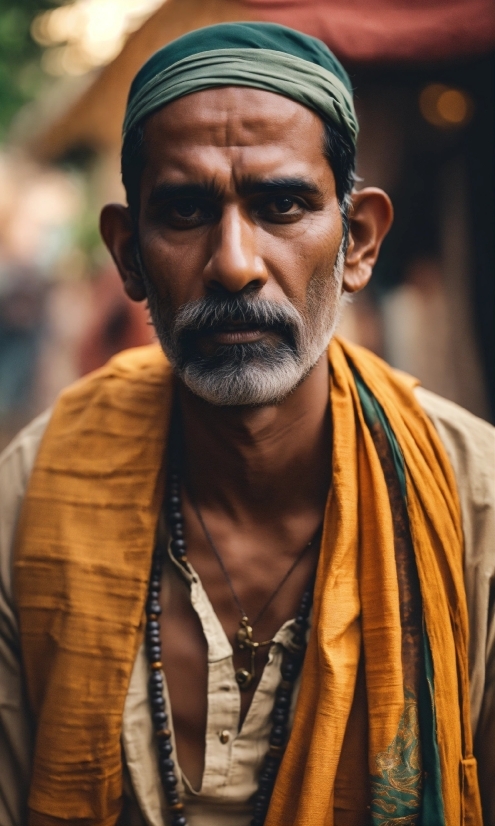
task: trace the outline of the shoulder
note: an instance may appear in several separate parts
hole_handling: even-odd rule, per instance
[[[471,706],[473,730],[476,730],[486,688],[487,662],[495,653],[495,636],[489,646],[490,626],[494,620],[491,592],[495,571],[495,428],[457,405],[421,388],[415,388],[415,395],[423,409],[431,420],[444,446],[455,474],[461,510],[464,539],[464,578],[470,629],[469,653],[471,688]]]
[[[486,503],[495,508],[495,427],[459,406],[421,387],[416,387],[414,393],[421,406],[434,425],[449,457],[457,479],[460,495],[466,486],[478,504]]]
[[[48,410],[20,432],[0,456],[0,681],[1,691],[0,714],[0,821],[13,826],[28,822],[26,809],[31,771],[32,749],[34,737],[31,718],[27,706],[20,655],[18,623],[12,595],[12,563],[14,539],[21,506],[40,443],[52,412]]]
[[[26,489],[42,438],[51,416],[51,409],[38,417],[19,433],[0,455],[0,608],[3,614],[10,612],[11,604],[12,554],[15,533],[20,510]]]
[[[476,442],[482,441],[495,447],[495,427],[488,422],[476,416],[457,404],[430,391],[418,384],[414,389],[414,393],[422,407],[430,418],[450,429],[464,434],[464,437],[472,438]]]
[[[25,483],[28,478],[42,438],[51,416],[51,408],[40,415],[18,433],[0,455],[0,478],[9,472],[14,471],[19,481]]]
[[[469,643],[469,656],[471,692],[471,709],[473,732],[477,731],[481,712],[488,719],[493,728],[495,717],[495,703],[489,687],[495,654],[495,616],[492,590],[495,572],[495,428],[457,405],[418,386],[414,391],[418,401],[433,424],[445,448],[455,474],[461,509],[464,543],[464,579],[470,628]]]
[[[421,388],[415,388],[417,399],[432,422],[445,448],[455,474],[461,509],[465,548],[464,569],[469,613],[473,616],[487,599],[491,581],[495,578],[495,428],[457,405]]]

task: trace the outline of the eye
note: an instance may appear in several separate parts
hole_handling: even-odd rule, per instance
[[[301,201],[289,195],[280,195],[263,201],[258,207],[258,215],[265,221],[272,223],[291,223],[296,221],[303,217],[307,209]]]
[[[215,217],[212,205],[202,201],[184,198],[176,200],[169,204],[163,214],[164,219],[169,226],[175,229],[190,229],[210,223]]]
[[[192,218],[198,210],[198,204],[192,201],[180,201],[182,202],[177,202],[173,205],[172,210],[177,215],[182,218]]]
[[[290,212],[293,208],[298,206],[294,200],[294,199],[287,196],[276,198],[273,202],[277,212],[284,214]]]

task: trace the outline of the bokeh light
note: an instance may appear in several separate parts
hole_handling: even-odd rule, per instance
[[[427,122],[439,128],[457,128],[466,125],[472,117],[474,110],[474,102],[468,93],[463,90],[450,87],[440,83],[432,83],[423,88],[419,97],[419,105],[421,113]]]
[[[75,0],[73,2],[39,14],[34,18],[31,30],[33,38],[46,49],[42,61],[43,68],[48,73],[56,76],[69,75],[81,75],[94,68],[109,62],[119,53],[129,33],[139,27],[145,18],[147,18],[164,0]]]

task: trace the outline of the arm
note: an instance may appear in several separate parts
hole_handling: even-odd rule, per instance
[[[432,421],[444,445],[456,476],[461,507],[465,548],[464,571],[470,630],[469,658],[472,724],[485,823],[495,825],[495,559],[495,428],[459,407],[421,388],[417,388],[415,392],[420,403]]]
[[[21,504],[40,441],[49,419],[49,411],[36,419],[29,427],[22,431],[0,457],[0,823],[4,826],[23,826],[27,821],[27,801],[29,788],[33,733],[33,728],[27,706],[23,684],[17,621],[12,598],[12,561],[14,537]]]
[[[495,822],[495,684],[495,581],[492,585],[492,593],[489,630],[487,645],[487,655],[485,688],[481,710],[475,741],[475,752],[478,762],[478,772],[485,822],[487,826]]]

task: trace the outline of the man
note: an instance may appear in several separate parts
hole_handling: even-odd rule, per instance
[[[379,189],[352,190],[357,126],[348,76],[324,44],[286,28],[266,24],[224,24],[189,34],[156,53],[135,78],[127,107],[122,162],[129,206],[109,205],[102,211],[101,230],[132,300],[147,300],[161,346],[128,351],[72,387],[5,452],[0,477],[3,493],[1,618],[3,683],[0,799],[4,824],[165,824],[204,826],[363,824],[482,824],[473,737],[476,732],[486,822],[495,823],[491,738],[494,730],[493,627],[489,625],[489,582],[494,570],[493,527],[495,498],[490,478],[495,441],[492,427],[420,388],[367,352],[332,338],[344,299],[366,285],[393,216],[390,201]]]

